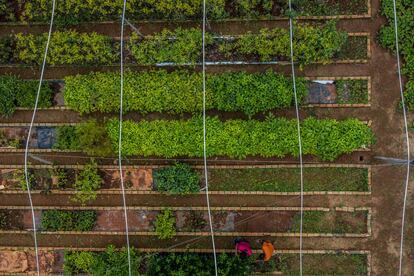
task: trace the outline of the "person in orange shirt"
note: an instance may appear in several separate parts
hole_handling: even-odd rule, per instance
[[[266,240],[261,240],[262,248],[263,253],[261,254],[259,258],[265,262],[269,261],[272,257],[273,253],[275,249],[273,245],[270,241]]]

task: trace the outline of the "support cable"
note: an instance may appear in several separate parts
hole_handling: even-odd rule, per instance
[[[126,200],[124,180],[123,174],[122,163],[122,132],[123,110],[123,101],[124,79],[124,63],[123,65],[124,59],[123,53],[124,41],[124,29],[126,6],[126,0],[123,1],[123,6],[121,24],[120,50],[120,103],[119,126],[118,161],[119,166],[119,170],[121,186],[123,203],[124,214],[126,237],[127,248],[128,262],[128,275],[131,276],[132,274],[131,261],[130,246],[129,233],[128,218]]]
[[[300,118],[298,104],[296,84],[295,73],[294,59],[293,42],[293,28],[292,11],[292,7],[291,0],[289,0],[289,10],[290,14],[289,19],[290,55],[291,61],[291,66],[292,76],[293,88],[295,103],[295,107],[297,123],[298,142],[299,152],[300,174],[300,223],[299,246],[299,251],[300,271],[300,275],[302,276],[303,272],[303,236],[302,238],[303,230],[303,209],[304,201],[303,194],[304,190],[303,185],[304,187],[303,181],[304,183],[303,176],[303,169],[302,146],[301,135]]]
[[[214,263],[215,267],[215,275],[218,276],[217,258],[216,253],[213,225],[210,207],[209,193],[208,178],[207,157],[206,144],[206,79],[205,44],[206,15],[206,0],[203,0],[203,8],[202,31],[202,71],[203,105],[203,154],[204,168],[205,190],[206,198],[208,213],[210,230],[213,250]]]
[[[398,29],[398,23],[396,7],[396,0],[393,0],[394,29],[395,33],[395,40],[397,60],[398,77],[399,81],[399,87],[403,112],[405,133],[406,146],[407,150],[407,161],[406,159],[407,168],[403,201],[402,215],[401,224],[400,249],[399,254],[399,276],[402,275],[403,255],[404,231],[406,211],[407,199],[409,182],[410,172],[410,143],[408,130],[407,115],[403,91],[403,86],[402,81],[400,59],[399,52]]]
[[[41,70],[39,81],[38,89],[37,91],[34,109],[32,116],[26,141],[24,160],[24,168],[26,187],[27,192],[31,209],[32,222],[33,226],[33,231],[35,250],[36,267],[37,275],[40,275],[40,267],[38,247],[37,238],[37,234],[35,214],[33,203],[31,195],[31,191],[28,174],[28,159],[30,139],[38,105],[39,98],[43,79],[46,62],[48,50],[50,42],[53,24],[54,19],[55,7],[55,0],[52,0],[52,9],[49,28],[48,36],[46,44]]]

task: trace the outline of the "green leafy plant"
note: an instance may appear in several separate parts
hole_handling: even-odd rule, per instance
[[[76,133],[76,127],[74,126],[59,126],[56,128],[56,132],[57,136],[56,141],[53,145],[54,149],[69,150],[78,150],[80,149],[79,140]]]
[[[94,226],[96,221],[97,215],[95,211],[76,211],[54,210],[46,210],[42,211],[41,224],[43,229],[47,231],[91,231]]]
[[[56,177],[57,184],[56,182],[56,184],[58,188],[65,188],[68,183],[68,177],[67,172],[65,169],[56,167],[52,169],[51,172],[52,177]]]
[[[19,183],[23,191],[26,191],[27,189],[27,184],[28,184],[30,189],[33,189],[36,184],[36,178],[33,171],[34,170],[28,169],[27,173],[27,177],[28,183],[26,183],[26,178],[24,170],[16,170],[14,173],[14,178],[19,180]]]
[[[88,201],[96,199],[96,192],[101,186],[102,182],[102,178],[99,174],[97,164],[94,160],[90,160],[92,161],[84,167],[76,177],[74,186],[76,191],[73,200],[84,204]]]
[[[298,156],[296,121],[282,118],[274,118],[270,117],[263,121],[249,120],[230,120],[222,122],[218,118],[208,117],[206,121],[207,132],[207,156],[228,156],[234,158],[243,158],[247,156],[282,157],[289,155]],[[180,156],[199,157],[203,156],[203,143],[201,134],[203,129],[203,122],[201,117],[194,117],[188,120],[160,120],[135,122],[129,121],[123,121],[123,135],[122,152],[127,156],[136,155],[151,156],[176,157]],[[333,160],[342,154],[349,153],[359,148],[370,146],[374,140],[371,129],[364,123],[356,119],[349,119],[342,121],[328,119],[320,120],[313,118],[307,118],[301,122],[303,155],[314,155],[324,160]],[[109,121],[107,127],[109,136],[115,151],[118,146],[119,121],[115,119]]]
[[[156,218],[155,225],[155,231],[159,239],[169,239],[175,236],[176,234],[176,220],[175,216],[171,210],[169,209],[165,209],[158,214]]]
[[[0,64],[4,64],[9,63],[12,61],[13,55],[13,39],[10,37],[3,37],[1,38],[0,39]]]
[[[197,193],[200,189],[200,179],[198,173],[189,166],[189,165],[181,163],[174,164],[176,165],[155,170],[153,176],[155,185],[157,190],[167,192],[173,194],[186,194]]]
[[[142,113],[157,112],[177,114],[188,113],[200,113],[202,109],[202,77],[200,73],[191,73],[181,70],[170,72],[162,70],[142,72],[127,72],[124,76],[125,80],[124,91],[124,112],[137,111]],[[264,112],[272,109],[290,107],[293,103],[292,83],[291,79],[275,73],[269,70],[263,73],[254,73],[238,72],[207,75],[206,100],[206,109],[216,109],[222,111],[240,111],[250,116],[260,112]],[[71,108],[81,113],[102,112],[114,112],[119,111],[119,88],[120,78],[118,73],[106,73],[96,72],[84,75],[69,76],[65,78],[65,104]],[[304,78],[296,78],[299,103],[307,94]]]
[[[105,36],[94,33],[80,33],[70,30],[68,31],[59,31],[53,32],[49,48],[47,59],[47,63],[52,65],[69,64],[110,64],[116,61],[117,57],[116,51],[116,47],[110,37]],[[30,64],[40,64],[43,58],[44,50],[46,43],[48,34],[46,33],[39,35],[28,34],[26,35],[19,33],[14,38],[16,43],[15,52],[15,59],[23,63]]]

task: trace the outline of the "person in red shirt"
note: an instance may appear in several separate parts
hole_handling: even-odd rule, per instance
[[[249,242],[246,240],[242,238],[236,238],[234,241],[235,245],[236,255],[239,255],[241,259],[242,258],[246,258],[251,256],[252,254],[252,250]]]

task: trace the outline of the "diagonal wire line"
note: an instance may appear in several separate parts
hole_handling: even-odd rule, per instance
[[[206,14],[206,0],[203,0],[203,8],[202,31],[202,70],[203,106],[203,154],[204,168],[206,200],[207,204],[209,221],[211,237],[213,250],[214,263],[215,267],[215,275],[218,276],[217,258],[215,244],[214,232],[211,213],[209,195],[208,176],[206,142],[206,79],[205,48]]]
[[[292,7],[291,0],[289,0],[289,10],[290,14],[289,19],[289,26],[290,48],[291,67],[292,75],[293,88],[295,103],[295,107],[297,122],[298,144],[299,152],[300,174],[300,224],[299,247],[300,272],[301,276],[303,273],[303,239],[302,235],[303,231],[303,207],[304,203],[303,194],[304,189],[303,170],[302,147],[301,135],[300,118],[298,106],[297,91],[296,87],[295,70],[294,62],[293,39],[293,28],[292,11]]]
[[[131,262],[130,245],[129,234],[128,219],[126,203],[125,189],[123,173],[122,164],[122,131],[123,109],[123,101],[124,79],[123,51],[124,43],[124,29],[126,6],[126,0],[124,0],[123,5],[121,25],[121,30],[120,53],[120,111],[119,118],[120,116],[119,127],[119,132],[118,155],[118,159],[120,178],[122,193],[123,204],[124,210],[124,214],[126,237],[127,248],[128,262],[128,270],[129,276],[132,274]]]
[[[402,215],[401,224],[400,249],[399,254],[399,276],[402,275],[403,255],[404,231],[406,211],[407,199],[409,182],[410,172],[410,142],[409,138],[407,118],[407,114],[403,92],[403,88],[401,72],[400,58],[399,53],[398,30],[398,21],[396,7],[396,0],[393,0],[394,29],[395,33],[396,54],[397,58],[397,67],[398,71],[399,87],[402,105],[404,121],[405,134],[407,153],[406,159],[407,166],[407,170],[406,175],[404,192],[403,201]]]
[[[41,70],[37,92],[36,97],[34,109],[32,116],[26,141],[24,160],[24,168],[26,187],[30,205],[31,209],[34,239],[35,249],[35,255],[36,263],[37,275],[40,275],[39,253],[38,250],[37,233],[35,215],[31,193],[30,185],[28,177],[28,159],[30,139],[33,126],[36,115],[41,88],[43,80],[44,73],[46,62],[48,50],[50,42],[53,24],[55,8],[55,0],[52,0],[52,9],[50,22],[48,36],[46,44]]]

